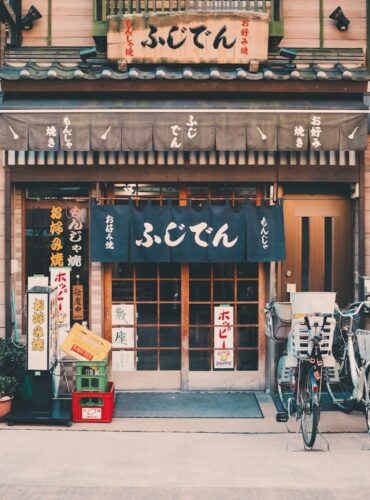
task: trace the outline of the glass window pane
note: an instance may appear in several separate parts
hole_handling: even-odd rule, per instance
[[[189,274],[190,278],[209,278],[211,275],[211,264],[201,263],[190,263],[189,266]]]
[[[145,281],[137,280],[136,283],[136,300],[139,301],[156,301],[157,299],[157,281]]]
[[[244,263],[242,264],[237,264],[237,274],[238,278],[258,278],[258,264],[256,263]]]
[[[156,347],[158,342],[157,339],[157,328],[155,327],[138,327],[137,330],[137,346],[140,347]]]
[[[161,324],[177,324],[179,325],[181,321],[181,307],[179,303],[175,303],[171,304],[162,304],[160,307],[160,320]]]
[[[180,370],[181,368],[181,354],[180,350],[161,350],[160,353],[160,369],[163,370]]]
[[[257,324],[258,322],[258,305],[256,304],[239,304],[237,307],[237,323],[241,325],[253,324]]]
[[[239,281],[238,284],[238,295],[237,300],[240,301],[254,301],[258,300],[258,283],[256,282],[244,281]]]
[[[163,301],[180,301],[180,296],[181,288],[180,281],[176,280],[168,280],[170,281],[165,280],[160,282],[160,300]]]
[[[166,327],[161,326],[160,329],[160,346],[163,347],[180,347],[181,345],[181,331],[180,326]]]
[[[157,370],[157,351],[155,350],[138,350],[137,353],[137,371],[153,370]]]
[[[180,278],[181,272],[181,264],[177,263],[162,263],[164,264],[159,264],[159,266],[160,276],[164,278]]]
[[[238,328],[239,340],[239,347],[258,347],[258,328],[256,327],[240,327]]]
[[[210,289],[210,281],[190,281],[189,286],[189,297],[190,301],[195,302],[208,302],[211,300]]]
[[[120,280],[118,281],[112,281],[112,300],[122,302],[132,302],[134,297],[133,296],[133,281],[126,281]]]
[[[210,345],[210,333],[211,329],[209,328],[191,327],[189,329],[189,346],[194,348],[195,347],[209,347]]]
[[[211,322],[211,305],[206,305],[190,304],[189,308],[190,310],[189,319],[190,325],[209,325]]]
[[[130,263],[123,263],[119,262],[121,263],[112,263],[112,277],[115,278],[122,278],[120,277],[129,278],[133,278],[134,272],[134,264]]]
[[[258,351],[249,351],[239,350],[238,353],[238,370],[243,371],[254,371],[258,370]]]
[[[157,276],[157,264],[155,263],[139,263],[141,264],[136,264],[136,274],[137,278],[156,278]]]
[[[230,302],[234,301],[234,282],[232,281],[214,281],[213,288],[214,286],[214,301],[217,302]]]
[[[155,304],[137,304],[137,324],[157,324],[157,305]]]
[[[215,263],[214,265],[213,263],[213,268],[214,278],[233,278],[234,276],[234,264],[230,263]]]
[[[210,351],[203,350],[197,351],[193,351],[189,350],[189,367],[190,371],[210,371],[211,361],[210,363],[211,357]]]

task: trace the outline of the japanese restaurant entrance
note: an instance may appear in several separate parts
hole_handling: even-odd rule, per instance
[[[138,263],[119,262],[104,264],[105,318],[105,337],[113,342],[113,375],[118,387],[125,389],[262,389],[265,385],[264,360],[263,306],[264,302],[264,266],[258,263],[206,262],[168,262],[162,263],[146,262]],[[228,203],[235,205],[256,194],[255,188],[237,187],[227,192],[213,188],[194,189],[186,191],[181,189],[172,193],[171,202],[179,205],[192,204],[199,207],[206,202],[217,205]],[[147,204],[142,192],[151,193],[151,203],[166,204],[169,198],[166,189],[158,196],[158,187],[137,185],[134,189],[140,196],[134,197],[138,205]],[[119,186],[115,185],[115,204],[125,203],[125,199],[117,196]]]

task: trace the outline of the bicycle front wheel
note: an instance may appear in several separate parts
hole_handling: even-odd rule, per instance
[[[319,416],[319,409],[313,389],[311,377],[309,368],[302,373],[300,383],[299,394],[301,417],[301,430],[304,442],[307,447],[312,448],[315,442],[317,433]]]

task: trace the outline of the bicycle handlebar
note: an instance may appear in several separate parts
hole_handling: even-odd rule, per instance
[[[361,301],[363,302],[359,302],[351,304],[345,309],[340,311],[339,307],[335,307],[335,312],[339,313],[340,316],[346,318],[351,318],[359,314],[360,310],[364,307],[370,310],[370,302],[368,301]]]

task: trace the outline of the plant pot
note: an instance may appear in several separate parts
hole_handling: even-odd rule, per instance
[[[13,397],[6,396],[2,398],[0,398],[0,419],[4,417],[9,413],[10,413],[12,404]]]

